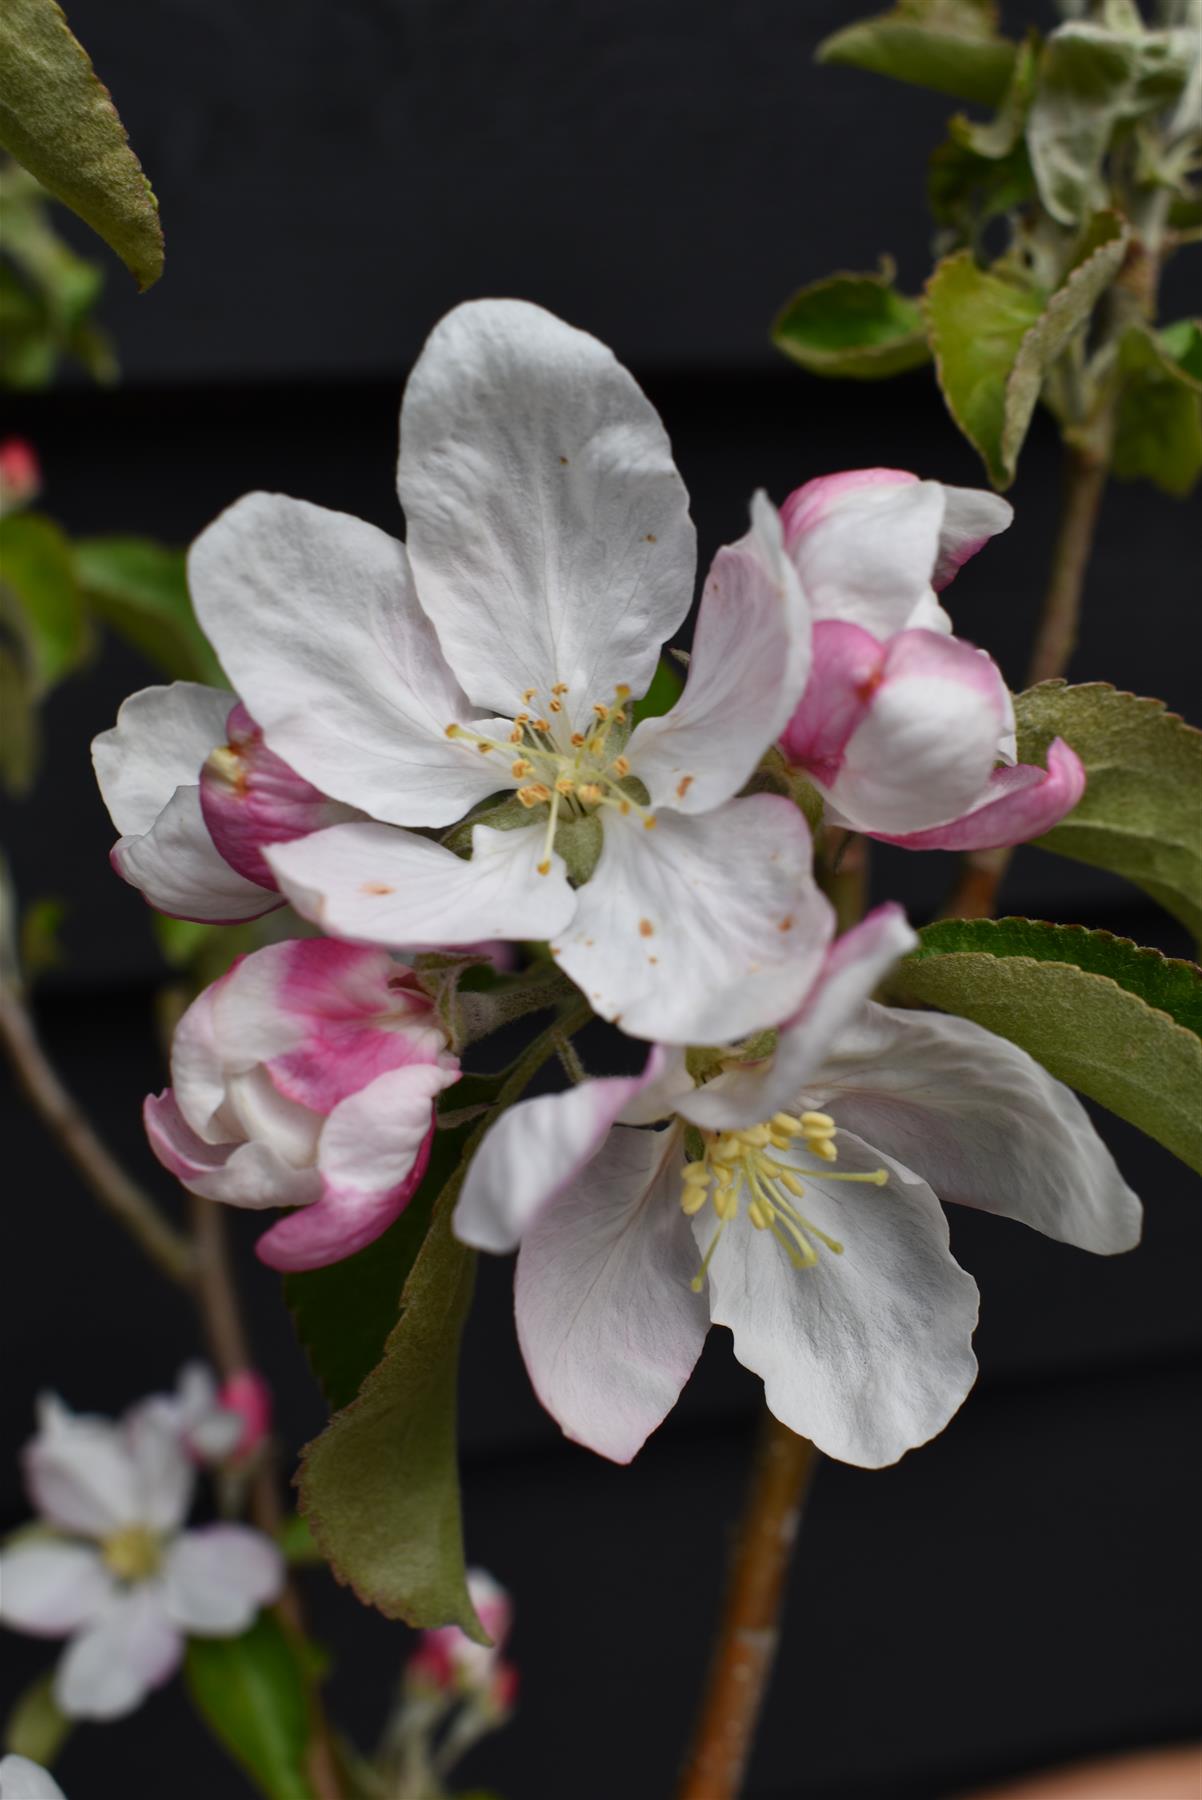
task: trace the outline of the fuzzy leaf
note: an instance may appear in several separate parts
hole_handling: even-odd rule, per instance
[[[1085,794],[1070,816],[1036,842],[1043,848],[1122,875],[1139,886],[1202,938],[1202,807],[1202,733],[1167,711],[1161,701],[1124,693],[1103,682],[1073,686],[1049,680],[1015,698],[1019,761],[1043,763],[1051,738],[1061,735],[1083,760],[1088,778]]]
[[[185,552],[147,539],[129,536],[109,536],[78,541],[75,548],[77,574],[95,614],[173,679],[198,681],[222,688],[227,684],[216,657],[195,618],[187,586]]]
[[[1116,408],[1112,458],[1112,472],[1121,479],[1146,479],[1173,495],[1184,496],[1190,491],[1202,470],[1202,383],[1192,371],[1202,360],[1196,326],[1186,320],[1185,327],[1195,335],[1186,339],[1179,326],[1157,335],[1135,324],[1124,333],[1118,355],[1119,390]]]
[[[1021,919],[940,922],[920,932],[920,947],[900,964],[889,981],[892,994],[969,1018],[1022,1047],[1053,1074],[1155,1138],[1193,1168],[1202,1173],[1202,969],[1102,932]]]
[[[163,248],[157,200],[132,150],[108,92],[96,77],[88,56],[69,29],[63,12],[53,0],[7,0],[0,19],[0,143],[40,182],[88,223],[121,257],[143,290],[162,274]]]
[[[983,105],[996,105],[1005,93],[1013,67],[1016,45],[994,34],[995,10],[988,0],[904,0],[891,11],[862,20],[835,33],[820,44],[815,55],[819,62],[853,66]]]
[[[897,293],[892,286],[892,269],[888,267],[879,274],[840,272],[798,290],[779,313],[772,328],[773,343],[810,372],[828,376],[867,379],[887,377],[921,365],[929,360],[925,323],[918,303]]]
[[[322,1435],[305,1449],[298,1481],[301,1509],[336,1578],[386,1615],[423,1628],[455,1622],[478,1641],[487,1642],[466,1587],[456,1449],[456,1400],[459,1343],[474,1284],[474,1254],[453,1237],[450,1222],[462,1175],[458,1169],[438,1196],[427,1235],[405,1281],[399,1318],[387,1338],[381,1359],[363,1383],[355,1400],[335,1415]]]
[[[316,1800],[306,1769],[309,1735],[308,1681],[296,1650],[273,1615],[264,1612],[245,1635],[227,1639],[189,1639],[184,1671],[191,1700],[223,1746],[269,1800]]]
[[[92,647],[92,637],[74,569],[71,545],[53,521],[39,514],[25,512],[0,519],[0,620],[14,632],[25,650],[35,695],[40,697],[83,662]]]
[[[1024,127],[1034,88],[1037,53],[1037,36],[1032,32],[1018,49],[1010,83],[994,118],[983,122],[958,114],[949,121],[949,139],[931,155],[928,170],[928,199],[936,222],[954,227],[967,241],[986,220],[1024,204],[1033,192],[1033,179],[1024,139]]]

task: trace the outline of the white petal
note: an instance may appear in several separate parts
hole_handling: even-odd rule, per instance
[[[1007,529],[1013,520],[1013,507],[998,495],[982,490],[943,486],[945,507],[940,536],[939,550],[932,582],[936,589],[942,589],[952,580],[962,565],[968,560],[993,536]]]
[[[783,549],[779,517],[762,493],[753,502],[751,531],[737,543],[718,551],[703,592],[684,693],[668,714],[641,722],[633,733],[626,753],[634,772],[648,788],[652,803],[691,812],[711,809],[737,794],[754,770],[764,750],[777,739],[801,699],[811,664],[811,623],[796,574]]]
[[[605,346],[532,304],[504,300],[472,302],[454,309],[433,331],[410,377],[402,405],[399,486],[419,598],[464,689],[480,705],[512,717],[532,686],[545,706],[553,684],[568,683],[565,716],[574,720],[624,682],[639,696],[651,682],[661,644],[679,626],[692,602],[696,539],[662,422],[636,384]]]
[[[661,811],[654,830],[646,830],[635,816],[606,815],[603,852],[591,880],[579,891],[572,925],[553,946],[566,973],[582,988],[596,1011],[633,1036],[682,1043],[719,1043],[773,1024],[796,1009],[817,973],[833,928],[833,914],[812,880],[808,831],[799,810],[783,797],[760,795],[735,800],[696,818]]]
[[[92,756],[98,784],[114,825],[121,834],[139,836],[149,831],[178,786],[198,786],[202,766],[212,750],[225,741],[227,719],[236,701],[232,693],[189,682],[146,688],[128,697],[119,709],[116,725],[93,739]]]
[[[1104,1255],[1128,1250],[1139,1241],[1141,1204],[1124,1181],[1075,1094],[1040,1067],[1026,1052],[967,1019],[868,1005],[861,1021],[840,1040],[814,1088],[836,1119],[919,1173],[943,1199],[1019,1220],[1049,1236]]]
[[[203,819],[199,786],[178,786],[149,830],[143,835],[122,837],[114,847],[110,857],[118,873],[158,910],[175,917],[213,923],[234,923],[261,916],[283,904],[279,894],[247,879],[232,868],[217,851]]]
[[[695,1123],[711,1129],[730,1129],[762,1122],[779,1110],[793,1111],[804,1087],[819,1069],[833,1040],[861,1011],[864,1002],[898,958],[914,947],[918,940],[899,906],[887,902],[831,945],[820,974],[799,1012],[779,1026],[774,1053],[760,1062],[726,1072],[677,1102],[680,1113]]]
[[[113,1595],[114,1584],[97,1550],[86,1545],[54,1539],[31,1538],[0,1553],[0,1621],[14,1629],[53,1638],[71,1634],[103,1612]]]
[[[181,1636],[166,1618],[160,1583],[146,1583],[117,1598],[98,1621],[73,1640],[60,1661],[54,1679],[54,1696],[61,1710],[70,1717],[107,1720],[125,1716],[138,1707],[149,1691],[165,1682],[178,1666],[183,1647]]]
[[[709,1324],[705,1298],[690,1287],[699,1264],[689,1225],[680,1207],[681,1139],[679,1129],[655,1132],[618,1127],[572,1186],[539,1214],[521,1242],[515,1278],[515,1309],[520,1343],[531,1381],[542,1403],[571,1438],[616,1461],[628,1463],[674,1405],[699,1356]]]
[[[322,1127],[317,1166],[329,1185],[369,1193],[396,1187],[410,1172],[433,1122],[433,1104],[438,1093],[458,1079],[458,1068],[423,1061],[387,1071],[336,1105]]]
[[[282,887],[299,911],[336,937],[389,945],[460,945],[487,939],[546,940],[565,927],[577,905],[560,856],[552,852],[547,875],[536,872],[543,857],[544,833],[536,827],[501,831],[482,826],[474,827],[470,862],[425,838],[383,825],[338,826],[290,844],[270,847],[266,855]]]
[[[575,1182],[603,1144],[614,1122],[649,1083],[660,1066],[654,1052],[642,1076],[591,1079],[567,1090],[522,1101],[505,1111],[485,1134],[468,1169],[454,1215],[453,1228],[460,1241],[501,1254],[515,1248],[534,1219],[558,1195]]]
[[[823,1183],[823,1175],[805,1176],[806,1193],[794,1203],[805,1217],[845,1247],[839,1256],[820,1245],[817,1265],[796,1270],[768,1232],[754,1230],[745,1216],[727,1226],[709,1265],[712,1321],[731,1327],[735,1356],[764,1380],[766,1405],[780,1421],[834,1458],[867,1467],[885,1466],[942,1430],[970,1390],[977,1368],[970,1344],[979,1301],[975,1284],[950,1256],[946,1218],[929,1187],[891,1165],[889,1185]],[[887,1161],[856,1137],[840,1136],[840,1172],[876,1169]],[[708,1212],[693,1223],[698,1245],[707,1247],[715,1228]]]
[[[882,639],[909,627],[939,628],[934,619],[939,612],[930,580],[936,563],[945,503],[943,488],[935,481],[899,481],[855,488],[831,503],[792,543],[793,559],[816,619],[838,619],[856,624]]]
[[[283,1562],[278,1548],[261,1532],[235,1524],[221,1524],[186,1533],[176,1540],[167,1554],[164,1573],[166,1615],[176,1627],[189,1634],[203,1636],[234,1636],[248,1629],[260,1607],[277,1598],[284,1580]]]
[[[226,511],[196,542],[189,557],[189,578],[198,616],[270,749],[323,792],[391,822],[424,825],[449,824],[496,787],[480,756],[446,739],[445,726],[472,716],[416,600],[404,545],[354,517],[277,495],[251,494]]]
[[[135,1468],[138,1487],[139,1522],[160,1533],[170,1533],[178,1528],[190,1509],[196,1476],[195,1466],[186,1452],[179,1435],[162,1415],[151,1409],[134,1407],[123,1421],[125,1441]]]
[[[14,1753],[0,1758],[0,1800],[66,1800],[62,1790],[50,1773],[23,1756]]]
[[[27,1488],[40,1515],[61,1529],[100,1539],[128,1524],[140,1522],[138,1474],[119,1428],[108,1420],[73,1414],[51,1396],[40,1405],[40,1430],[24,1450],[22,1459]]]
[[[192,1194],[249,1209],[306,1205],[319,1199],[322,1179],[314,1167],[297,1168],[281,1159],[271,1147],[260,1143],[209,1143],[200,1138],[183,1117],[171,1090],[147,1099],[142,1113],[153,1152]]]

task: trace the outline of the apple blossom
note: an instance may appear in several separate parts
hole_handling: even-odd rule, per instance
[[[153,1396],[143,1403],[167,1428],[175,1432],[190,1455],[201,1464],[220,1464],[244,1460],[264,1440],[270,1428],[272,1401],[270,1388],[262,1376],[252,1370],[240,1370],[219,1386],[211,1370],[202,1362],[191,1362],[180,1371],[174,1393]]]
[[[340,938],[393,945],[545,939],[599,1012],[634,1034],[682,1040],[750,1031],[807,988],[816,962],[796,904],[808,877],[808,840],[793,806],[775,795],[736,797],[794,710],[806,682],[810,633],[775,511],[759,496],[746,537],[717,554],[704,591],[687,686],[672,713],[631,726],[631,704],[650,684],[661,645],[684,620],[692,600],[696,543],[663,425],[635,383],[599,342],[524,302],[488,301],[459,306],[436,328],[413,370],[402,405],[399,490],[409,526],[407,546],[359,520],[277,495],[249,495],[225,512],[193,546],[189,579],[198,616],[271,753],[318,794],[367,816],[282,840],[220,785],[217,767],[186,802],[190,824],[202,811],[222,851],[242,870],[241,906],[262,909],[264,865],[297,908]],[[120,863],[127,876],[156,822],[166,782],[132,774]],[[197,740],[187,758],[193,771],[209,752]],[[431,835],[459,825],[450,845]],[[137,757],[154,759],[149,732]]]
[[[22,1755],[10,1754],[0,1758],[0,1800],[67,1800],[61,1788],[48,1771]]]
[[[179,1437],[152,1408],[136,1407],[120,1422],[73,1413],[50,1396],[39,1404],[39,1431],[23,1453],[25,1485],[46,1529],[20,1536],[0,1554],[0,1622],[35,1635],[71,1639],[53,1677],[56,1703],[71,1718],[109,1719],[126,1715],[176,1670],[186,1636],[234,1636],[248,1628],[260,1607],[276,1599],[284,1580],[281,1554],[264,1534],[242,1525],[225,1523],[183,1531],[192,1496],[196,1470]]]
[[[1050,745],[1047,769],[1014,764],[1014,711],[1000,672],[987,654],[951,635],[951,622],[936,595],[989,537],[1006,528],[1013,514],[1009,504],[994,494],[950,487],[897,470],[864,468],[811,481],[790,495],[780,510],[786,546],[813,614],[813,660],[806,692],[780,739],[787,758],[805,771],[826,801],[830,821],[909,848],[980,849],[1022,842],[1049,829],[1078,803],[1086,779],[1079,758],[1058,738]]]
[[[383,950],[313,938],[270,945],[240,960],[196,999],[176,1028],[171,1057],[172,1087],[144,1105],[147,1130],[156,1156],[192,1193],[251,1209],[283,1205],[295,1209],[265,1233],[257,1245],[259,1257],[277,1269],[308,1269],[342,1259],[374,1240],[404,1209],[424,1174],[433,1134],[435,1097],[459,1078],[459,1064],[412,973]]]
[[[654,1048],[641,1077],[599,1079],[517,1104],[490,1128],[468,1171],[453,1222],[460,1239],[495,1253],[519,1247],[514,1296],[521,1349],[538,1396],[569,1436],[618,1461],[629,1461],[677,1400],[712,1322],[730,1327],[736,1357],[764,1380],[766,1403],[779,1420],[835,1458],[871,1467],[887,1464],[944,1428],[973,1383],[977,1287],[952,1257],[940,1198],[1021,1220],[1050,1236],[1107,1255],[1138,1241],[1140,1209],[1075,1096],[1014,1045],[961,1018],[888,1010],[865,998],[891,962],[914,941],[897,908],[885,906],[835,944],[808,999],[774,1036],[723,1052]]]
[[[470,1569],[466,1576],[469,1597],[482,1626],[492,1641],[488,1646],[473,1642],[459,1627],[449,1626],[423,1631],[418,1646],[405,1665],[404,1679],[406,1688],[477,1700],[497,1712],[509,1711],[516,1693],[517,1672],[501,1655],[512,1626],[513,1605],[507,1591],[484,1570]]]

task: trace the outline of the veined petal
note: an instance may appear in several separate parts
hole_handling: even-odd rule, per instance
[[[342,825],[266,852],[281,887],[300,912],[340,938],[401,946],[419,944],[460,945],[490,938],[545,940],[565,928],[577,903],[560,856],[552,851],[547,875],[537,873],[543,858],[543,833],[535,826],[502,832],[483,825],[474,827],[470,862],[429,840],[384,825]]]
[[[797,1014],[778,1026],[775,1051],[760,1062],[727,1071],[677,1101],[677,1111],[697,1125],[717,1130],[734,1129],[766,1120],[776,1111],[794,1111],[801,1093],[820,1068],[836,1036],[860,1014],[863,1004],[894,963],[918,942],[899,905],[886,902],[830,946],[818,978]]]
[[[648,789],[652,803],[690,812],[707,811],[736,795],[790,717],[805,688],[810,665],[811,622],[794,569],[784,553],[779,517],[761,492],[752,503],[752,528],[740,541],[718,551],[703,592],[684,692],[668,714],[640,722],[630,740],[626,754],[633,770]]]
[[[259,1608],[277,1598],[284,1582],[284,1565],[279,1550],[262,1532],[236,1524],[218,1524],[182,1534],[169,1548],[164,1567],[164,1610],[169,1621],[180,1630],[195,1636],[234,1636],[249,1628]]]
[[[197,786],[203,765],[213,748],[224,740],[227,719],[235,698],[229,692],[190,682],[177,682],[167,686],[153,686],[130,695],[120,707],[115,726],[92,740],[93,765],[105,804],[118,831],[125,836],[139,836],[148,832],[178,786]]]
[[[554,1205],[543,1208],[522,1239],[515,1277],[515,1310],[521,1349],[536,1394],[569,1437],[618,1462],[628,1463],[675,1403],[700,1354],[709,1323],[704,1296],[690,1286],[699,1264],[689,1224],[679,1205],[683,1154],[679,1129],[656,1132],[618,1127]]]
[[[96,1619],[111,1601],[116,1587],[97,1550],[83,1544],[54,1539],[34,1539],[14,1544],[0,1554],[0,1622],[21,1631],[47,1637],[67,1636]]]
[[[981,850],[1024,843],[1054,828],[1078,803],[1086,787],[1085,769],[1074,751],[1059,737],[1048,746],[1046,769],[1024,764],[994,770],[980,802],[959,818],[926,831],[882,838],[903,848],[915,850],[938,849],[961,851]]]
[[[592,1079],[561,1092],[524,1100],[505,1111],[484,1136],[469,1167],[454,1214],[453,1229],[461,1241],[487,1251],[505,1253],[515,1248],[535,1218],[576,1180],[603,1145],[616,1119],[655,1083],[663,1067],[663,1054],[654,1049],[641,1076]]]
[[[1040,1067],[1025,1051],[968,1020],[939,1014],[888,1009],[869,1003],[860,1021],[843,1036],[812,1090],[843,1124],[921,1175],[943,1199],[1018,1220],[1049,1236],[1104,1255],[1131,1249],[1139,1240],[1142,1210],[1074,1094]]]
[[[157,910],[174,917],[212,923],[236,923],[261,916],[284,904],[279,894],[253,882],[233,868],[217,850],[203,816],[198,785],[177,788],[150,829],[141,835],[120,837],[109,856],[115,870]]]
[[[654,673],[660,645],[681,624],[692,600],[696,539],[662,422],[631,377],[600,342],[525,301],[485,300],[458,306],[434,328],[410,377],[403,399],[398,483],[420,603],[433,621],[448,661],[473,701],[511,718],[532,686],[544,703],[554,684],[566,683],[565,717],[578,724],[594,702],[609,702],[619,682],[644,693]]]
[[[49,1772],[22,1755],[11,1753],[0,1759],[0,1800],[65,1800],[62,1790]]]
[[[26,1486],[33,1504],[44,1519],[62,1530],[100,1539],[141,1519],[137,1473],[119,1428],[109,1420],[71,1413],[55,1396],[45,1396],[39,1403],[39,1431],[23,1450],[22,1460]]]
[[[971,1342],[979,1304],[976,1285],[949,1253],[946,1217],[927,1184],[890,1163],[888,1185],[836,1184],[802,1168],[805,1192],[795,1203],[803,1217],[845,1247],[840,1256],[819,1245],[816,1264],[796,1270],[767,1231],[756,1231],[744,1217],[725,1229],[709,1264],[711,1318],[731,1329],[735,1356],[764,1380],[766,1405],[780,1421],[836,1459],[867,1467],[885,1466],[945,1428],[976,1379]],[[840,1172],[867,1172],[889,1161],[855,1136],[840,1134]],[[702,1213],[693,1223],[698,1245],[709,1245],[713,1222]]]
[[[931,578],[937,562],[945,505],[944,490],[938,482],[924,481],[902,470],[857,470],[812,481],[789,496],[781,508],[786,543],[816,620],[835,619],[858,625],[881,640],[913,627],[950,631],[950,624],[935,598]]]
[[[102,1616],[73,1640],[60,1660],[54,1680],[54,1696],[60,1708],[68,1717],[107,1720],[125,1716],[139,1705],[151,1689],[165,1682],[179,1664],[184,1641],[165,1616],[161,1584],[150,1581],[116,1598]]]
[[[732,800],[708,813],[687,817],[665,810],[650,831],[635,816],[607,815],[602,856],[590,881],[578,891],[575,917],[553,946],[566,973],[583,989],[594,1009],[632,1035],[672,1043],[722,1043],[770,1025],[797,1007],[815,977],[834,925],[830,908],[811,878],[809,834],[798,808],[780,796],[758,795]]]
[[[292,1166],[267,1145],[256,1142],[209,1143],[197,1136],[181,1113],[170,1088],[158,1097],[148,1097],[144,1104],[143,1117],[151,1147],[161,1163],[193,1194],[252,1210],[276,1206],[305,1206],[321,1198],[321,1180],[316,1168]]]
[[[198,538],[189,557],[189,579],[198,617],[270,748],[323,793],[395,824],[441,825],[457,819],[497,785],[481,759],[445,737],[446,724],[473,716],[442,655],[432,628],[417,602],[404,545],[354,517],[277,495],[251,494],[230,508]]]
[[[888,642],[880,678],[863,717],[846,742],[839,771],[829,784],[814,776],[846,824],[863,831],[918,831],[960,816],[977,802],[989,779],[1006,717],[1006,689],[990,657],[963,641],[925,630],[899,633]]]

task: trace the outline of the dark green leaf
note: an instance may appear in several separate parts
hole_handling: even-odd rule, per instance
[[[1166,344],[1166,333],[1155,334],[1135,324],[1123,334],[1118,353],[1118,387],[1111,466],[1119,479],[1146,479],[1173,495],[1183,496],[1190,491],[1202,470],[1202,384],[1191,371],[1199,352],[1197,338],[1186,339],[1178,326]],[[1171,345],[1180,344],[1184,355],[1176,356]]]
[[[220,687],[228,686],[215,655],[195,619],[188,592],[185,552],[137,537],[116,536],[82,540],[75,545],[77,574],[95,614],[160,667],[171,678],[197,681]]]
[[[87,54],[71,33],[61,9],[51,0],[9,0],[0,14],[0,143],[51,192],[85,220],[119,254],[143,290],[162,274],[163,248],[157,200],[132,150],[108,92],[97,78]]]
[[[4,1748],[7,1752],[23,1756],[47,1768],[55,1761],[72,1728],[72,1721],[61,1712],[53,1696],[53,1676],[45,1676],[33,1683],[17,1700],[8,1716],[4,1732]]]
[[[34,693],[39,698],[85,659],[92,646],[92,635],[76,577],[71,545],[53,521],[39,514],[24,512],[0,519],[0,620],[15,633],[27,652]]]
[[[811,372],[829,376],[869,379],[891,376],[929,361],[925,324],[919,303],[897,293],[891,285],[892,271],[887,268],[881,273],[837,273],[800,290],[788,301],[773,324],[772,337],[778,347]]]
[[[1102,932],[1017,919],[941,922],[920,932],[920,948],[900,964],[889,981],[892,994],[969,1018],[1021,1046],[1059,1078],[1157,1139],[1190,1166],[1202,1172],[1202,970]]]
[[[630,708],[632,724],[636,724],[645,718],[660,716],[670,711],[683,690],[684,676],[679,664],[664,655],[660,659],[648,691]]]
[[[38,709],[26,660],[16,654],[0,640],[0,782],[8,793],[18,798],[27,794],[32,785],[40,758],[41,739]]]
[[[994,34],[995,10],[986,0],[905,0],[891,11],[847,26],[822,42],[815,53],[819,62],[850,65],[987,106],[997,104],[1005,93],[1013,67],[1016,45]]]
[[[270,1800],[316,1800],[306,1769],[310,1724],[308,1684],[299,1655],[273,1615],[264,1612],[247,1634],[231,1639],[189,1639],[184,1672],[192,1701],[222,1745]]]
[[[458,1171],[437,1198],[429,1230],[405,1283],[400,1316],[385,1344],[383,1356],[354,1399],[305,1450],[298,1479],[302,1510],[336,1577],[385,1614],[422,1627],[456,1623],[480,1642],[486,1641],[466,1587],[456,1449],[456,1400],[459,1341],[474,1286],[474,1255],[451,1233],[451,1216],[462,1176]]]
[[[1120,874],[1140,886],[1202,939],[1202,734],[1165,709],[1161,701],[1125,694],[1102,682],[1070,687],[1060,680],[1040,684],[1015,698],[1019,761],[1043,763],[1052,737],[1062,736],[1081,758],[1088,776],[1085,795],[1067,819],[1038,841],[1041,847]]]

